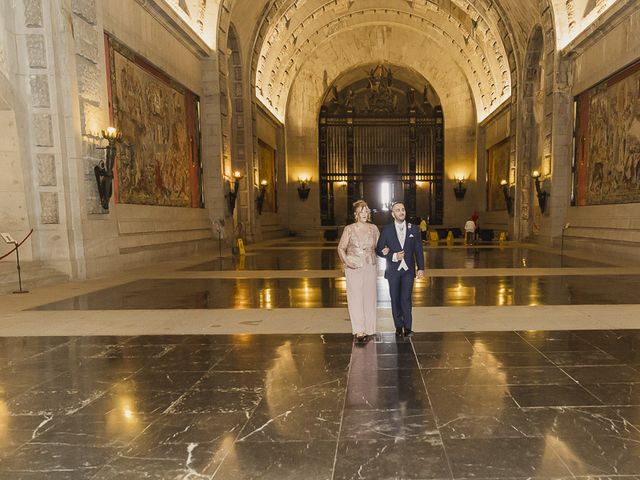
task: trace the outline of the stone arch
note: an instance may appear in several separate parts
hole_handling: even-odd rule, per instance
[[[322,100],[328,86],[346,72],[361,65],[371,64],[372,58],[419,72],[429,82],[440,98],[446,122],[445,145],[445,177],[450,178],[463,167],[465,173],[475,177],[475,147],[476,115],[471,89],[463,72],[451,58],[440,63],[430,56],[415,57],[400,47],[410,42],[419,42],[415,48],[427,49],[430,44],[427,38],[417,39],[411,29],[396,29],[378,59],[375,54],[377,47],[370,42],[359,42],[367,48],[358,48],[357,38],[362,38],[363,31],[376,35],[372,30],[386,28],[383,26],[363,26],[358,30],[343,30],[335,37],[330,37],[308,56],[293,82],[286,110],[287,114],[285,125],[286,130],[287,172],[289,185],[288,200],[296,208],[289,208],[289,228],[313,229],[320,225],[320,200],[318,186],[318,116]],[[444,184],[445,202],[446,215],[452,215],[444,221],[457,224],[463,213],[463,206],[456,204],[451,184]],[[297,197],[297,177],[312,176],[311,193],[308,201],[300,202]]]
[[[251,63],[251,74],[257,96],[271,102],[271,107],[279,112],[280,118],[284,119],[284,107],[295,71],[301,63],[295,59],[303,49],[314,48],[326,38],[326,34],[334,34],[342,30],[358,27],[350,24],[360,20],[363,14],[374,17],[368,23],[392,22],[398,25],[412,23],[416,30],[440,29],[441,35],[433,35],[434,41],[442,41],[444,45],[453,45],[451,52],[459,57],[459,64],[468,70],[469,77],[478,76],[480,80],[476,88],[475,100],[478,111],[482,118],[496,108],[511,94],[510,83],[516,57],[510,32],[510,24],[502,18],[502,10],[494,5],[486,5],[483,1],[471,3],[454,0],[440,6],[399,3],[394,7],[390,5],[376,6],[357,12],[352,9],[352,2],[333,2],[319,6],[317,1],[310,5],[302,5],[286,0],[276,0],[266,8],[257,35]],[[280,92],[262,91],[263,87],[276,88]],[[473,63],[480,58],[480,64]],[[483,32],[480,39],[478,32]]]

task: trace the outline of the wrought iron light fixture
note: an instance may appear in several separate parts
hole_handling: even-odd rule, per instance
[[[305,177],[306,178],[298,178],[299,185],[297,191],[298,189],[298,193],[300,200],[304,201],[308,198],[310,191],[309,183],[311,179],[309,176],[309,178]]]
[[[107,147],[98,147],[96,148],[106,150],[106,163],[102,159],[98,165],[94,167],[94,171],[97,183],[98,191],[100,198],[101,205],[104,210],[108,210],[113,188],[113,168],[115,164],[116,150],[116,142],[121,141],[122,135],[115,127],[108,127],[106,131],[102,129],[101,133],[102,137],[108,141]]]
[[[233,172],[233,188],[229,187],[228,202],[229,210],[231,215],[233,215],[240,186],[240,181],[243,177],[242,173],[237,170]]]
[[[256,199],[256,206],[258,214],[261,215],[264,202],[266,194],[266,190],[268,183],[266,179],[264,179],[260,182],[259,193]]]
[[[538,170],[534,170],[531,175],[534,180],[538,201],[538,204],[542,213],[544,214],[546,207],[547,199],[550,194],[546,191],[541,189],[540,180],[540,174]]]
[[[506,179],[504,179],[500,182],[505,200],[506,207],[509,215],[513,214],[513,200],[509,192],[509,188],[508,183]]]
[[[464,177],[459,177],[461,178],[454,177],[454,182],[455,180],[456,184],[453,189],[454,190],[455,198],[459,200],[463,200],[467,190],[467,189],[464,185]]]

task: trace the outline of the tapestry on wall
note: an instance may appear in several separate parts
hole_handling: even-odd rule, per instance
[[[510,140],[507,139],[489,148],[487,152],[487,211],[499,211],[507,209],[502,186],[500,181],[509,179]]]
[[[576,97],[576,157],[574,173],[574,205],[590,205],[640,202],[640,63],[637,63]]]
[[[263,208],[263,212],[277,212],[276,184],[275,163],[275,151],[272,147],[258,139],[259,177],[260,175],[260,181],[265,180],[267,181],[266,192]]]
[[[202,207],[200,188],[200,165],[197,129],[197,97],[111,38],[107,37],[109,52],[110,87],[112,122],[122,133],[123,142],[118,151],[115,195],[117,203],[188,207]]]

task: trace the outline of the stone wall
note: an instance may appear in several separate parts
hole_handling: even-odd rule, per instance
[[[87,277],[163,259],[170,251],[172,256],[191,253],[199,249],[211,247],[212,230],[207,211],[202,209],[180,208],[117,204],[112,201],[108,212],[100,208],[93,168],[104,156],[104,151],[96,149],[105,143],[99,136],[99,131],[109,125],[109,102],[107,88],[107,67],[104,32],[111,35],[161,71],[197,94],[202,95],[202,63],[195,50],[181,40],[179,32],[174,33],[148,10],[136,2],[121,0],[98,2],[91,0],[73,0],[72,5],[77,93],[77,100],[80,110],[79,132],[82,140],[83,179],[81,189],[84,193],[83,237]]]
[[[0,183],[0,195],[11,195],[13,207],[2,201],[2,216],[12,211],[11,227],[18,230],[16,237],[33,225],[33,256],[25,249],[25,255],[55,267],[77,278],[100,275],[164,258],[169,253],[173,256],[192,253],[203,248],[213,248],[211,221],[208,209],[152,207],[111,203],[109,212],[100,207],[93,167],[106,155],[99,147],[105,144],[99,133],[110,124],[104,32],[108,32],[178,82],[202,96],[203,136],[212,125],[208,111],[207,93],[214,89],[206,84],[207,59],[201,44],[165,22],[152,11],[149,3],[126,0],[21,0],[0,4],[0,98],[10,92],[16,104],[15,117],[12,107],[0,116],[0,123],[11,133],[10,125],[19,133],[16,148],[14,135],[3,136],[3,151],[8,173]],[[216,154],[209,156],[208,174],[220,178]],[[211,199],[209,207],[213,210],[223,202]],[[203,149],[203,155],[211,151],[210,142]],[[214,109],[213,115],[219,115],[219,109]]]
[[[640,45],[640,37],[637,32],[640,27],[640,5],[636,3],[612,19],[595,34],[572,47],[574,58],[571,93],[574,97],[639,59]],[[631,204],[569,207],[565,219],[571,226],[565,231],[565,247],[585,249],[595,255],[603,256],[608,255],[640,261],[640,221],[640,202]],[[568,188],[567,195],[571,195]]]

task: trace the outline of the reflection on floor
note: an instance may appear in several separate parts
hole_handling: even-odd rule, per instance
[[[414,325],[444,332],[419,332],[410,340],[392,334],[386,280],[379,278],[379,334],[364,345],[351,343],[344,284],[333,242],[287,239],[249,247],[247,257],[182,259],[114,277],[33,290],[29,295],[0,297],[0,323],[6,336],[0,338],[0,479],[114,479],[331,480],[522,479],[527,478],[640,479],[640,330],[624,330],[621,325],[637,326],[640,269],[630,267],[612,267],[523,245],[425,248],[430,277],[416,283],[414,301],[417,310]],[[82,336],[84,331],[106,336]]]
[[[640,334],[636,331],[557,331],[553,332],[419,333],[410,341],[383,333],[363,345],[352,345],[350,335],[279,335],[120,337],[49,337],[0,339],[0,356],[5,366],[0,371],[0,478],[33,479],[211,478],[216,479],[328,479],[565,478],[640,475]]]
[[[305,278],[263,279],[162,279],[142,280],[40,306],[36,310],[111,310],[144,309],[226,309],[249,308],[315,308],[346,307],[346,286],[344,278]],[[640,284],[640,276],[635,275],[617,276],[577,276],[485,277],[434,277],[416,281],[413,299],[413,306],[494,306],[527,305],[615,304],[635,304],[639,300],[635,287]],[[390,299],[386,280],[378,278],[378,308],[390,308]]]
[[[605,264],[593,261],[573,258],[550,253],[541,254],[541,252],[528,248],[514,248],[495,246],[485,246],[481,248],[437,248],[425,247],[425,265],[427,269],[458,268],[547,268],[604,266]],[[308,246],[303,249],[270,246],[269,249],[254,248],[246,257],[224,257],[186,268],[189,271],[261,270],[305,270],[334,269],[342,267],[335,246],[330,248]]]

